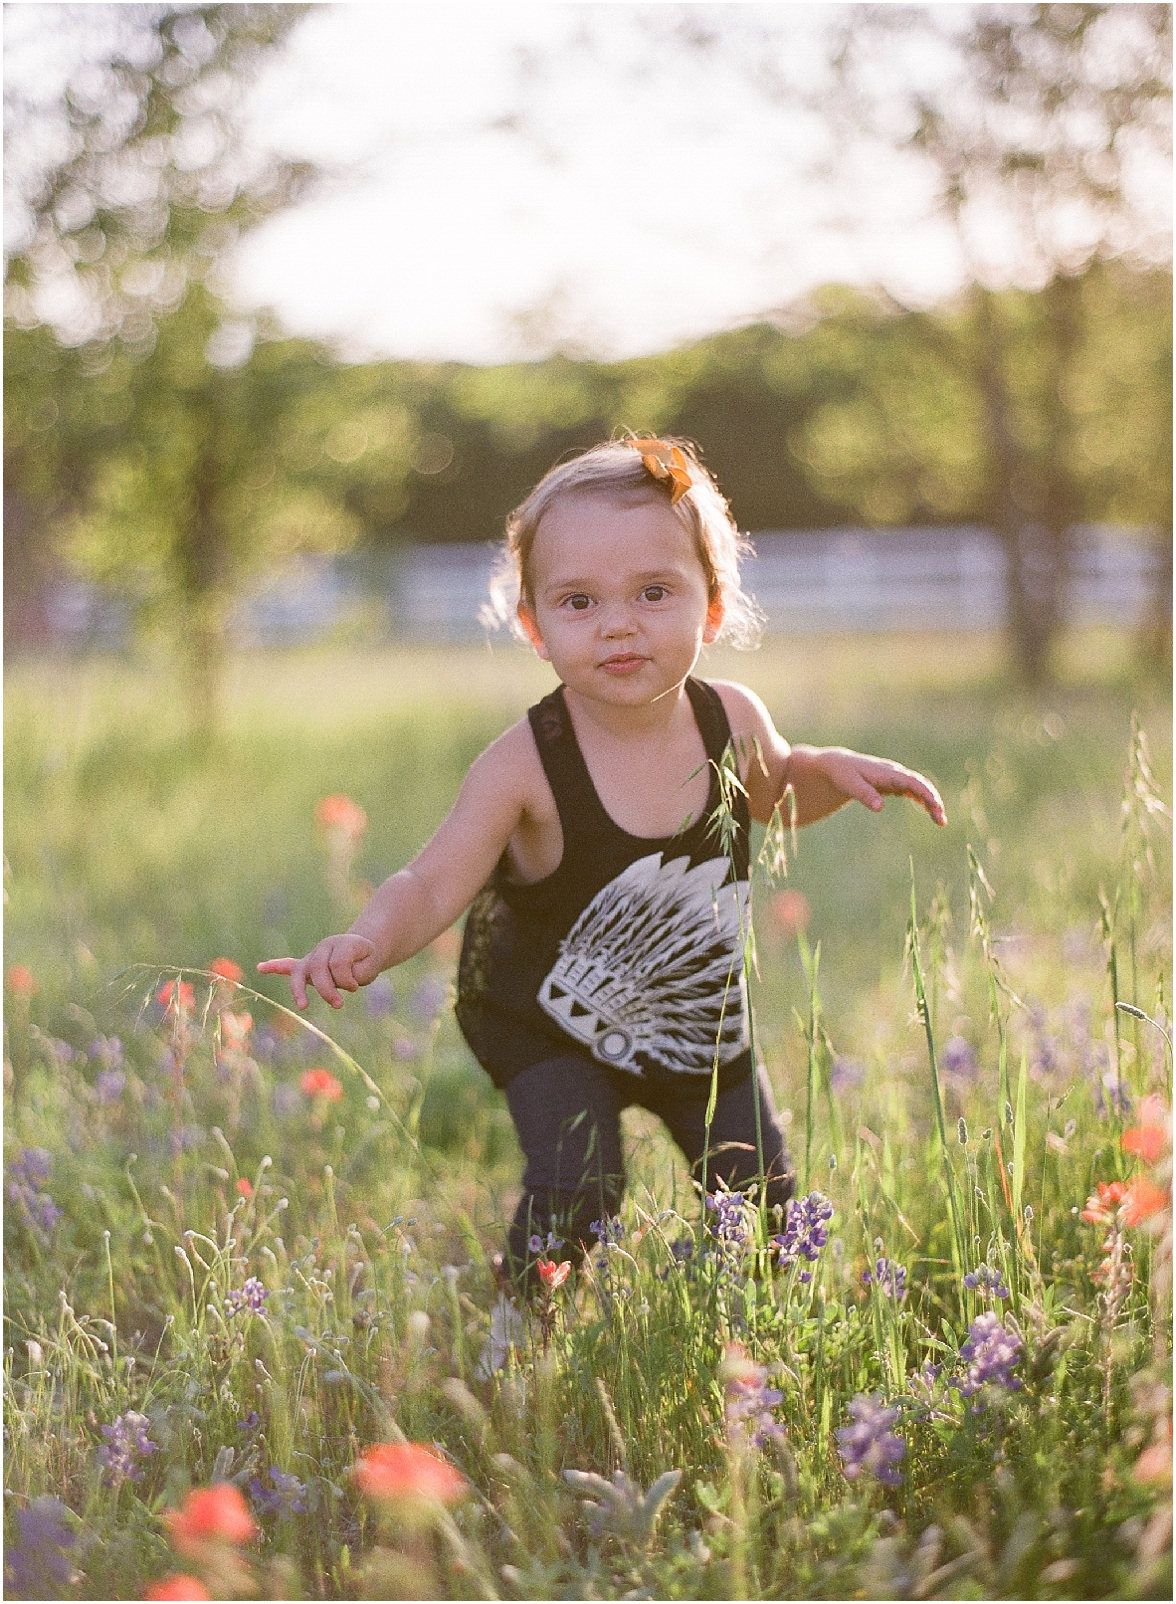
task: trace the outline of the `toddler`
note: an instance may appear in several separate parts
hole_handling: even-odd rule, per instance
[[[724,636],[749,645],[757,619],[739,584],[738,560],[747,549],[712,478],[685,442],[629,440],[604,443],[551,470],[507,522],[507,554],[517,586],[516,623],[561,683],[473,762],[449,816],[415,859],[377,889],[348,932],[323,939],[305,958],[263,961],[260,971],[286,974],[300,1010],[311,986],[331,1005],[422,949],[468,909],[458,979],[457,1018],[470,1048],[507,1099],[525,1158],[522,1196],[508,1239],[512,1270],[524,1275],[553,1238],[585,1245],[592,1222],[615,1214],[624,1188],[620,1111],[636,1102],[661,1117],[697,1178],[738,1189],[758,1180],[770,1206],[786,1202],[793,1185],[784,1136],[765,1073],[752,1060],[743,958],[751,818],[768,823],[788,788],[798,825],[823,818],[853,798],[878,811],[886,794],[907,795],[943,825],[941,797],[925,778],[894,763],[845,750],[788,745],[756,695],[740,685],[693,678],[701,647]],[[720,763],[729,748],[739,769],[732,828],[716,829]],[[707,1146],[706,1113],[713,1077],[717,1095]]]

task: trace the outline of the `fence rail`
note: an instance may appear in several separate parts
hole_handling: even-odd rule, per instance
[[[743,583],[764,612],[766,633],[866,632],[911,629],[975,630],[1000,627],[1006,619],[1006,554],[993,534],[979,527],[916,528],[876,530],[766,531],[752,536],[756,554],[743,565]],[[408,546],[390,554],[304,560],[267,579],[240,600],[229,628],[239,644],[266,646],[314,641],[357,619],[385,638],[443,644],[482,639],[486,630],[481,620],[495,556],[492,545]],[[1170,588],[1170,562],[1158,540],[1143,533],[1099,526],[1078,529],[1063,593],[1065,617],[1076,624],[1109,623],[1137,628],[1157,613]],[[56,586],[46,608],[47,634],[64,646],[121,645],[132,625],[132,608],[83,584]]]

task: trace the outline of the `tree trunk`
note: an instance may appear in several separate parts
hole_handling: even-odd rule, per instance
[[[224,615],[227,568],[226,539],[217,502],[221,458],[217,449],[218,423],[218,397],[212,393],[205,399],[205,444],[196,470],[192,516],[182,557],[187,632],[186,648],[190,718],[194,739],[205,744],[218,732],[220,717],[220,689],[225,659]]]
[[[981,287],[975,290],[977,346],[976,378],[983,401],[991,472],[987,498],[989,520],[1004,549],[1006,560],[1006,629],[1019,680],[1030,686],[1041,684],[1048,676],[1050,644],[1056,623],[1055,578],[1050,572],[1049,556],[1040,525],[1033,517],[1033,489],[1027,461],[1018,438],[1008,386],[1005,340],[990,291]]]

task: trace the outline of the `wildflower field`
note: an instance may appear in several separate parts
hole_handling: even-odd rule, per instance
[[[476,753],[551,684],[542,666],[511,650],[269,653],[235,661],[222,736],[200,750],[188,740],[180,689],[161,665],[114,660],[15,664],[6,716],[5,1191],[5,1593],[12,1598],[1165,1598],[1171,1595],[1170,713],[1164,684],[1140,676],[1117,636],[1069,640],[1059,686],[1032,699],[1008,688],[995,641],[949,638],[771,642],[753,656],[715,654],[703,670],[759,689],[785,735],[870,749],[925,770],[941,786],[951,822],[938,833],[913,808],[849,809],[787,843],[788,868],[761,862],[753,892],[756,1037],[789,1127],[798,1194],[781,1217],[749,1195],[699,1194],[652,1119],[628,1122],[632,1184],[586,1261],[544,1238],[536,1306],[520,1312],[502,1299],[493,1265],[517,1196],[518,1156],[504,1102],[464,1050],[449,1010],[458,932],[348,1002],[295,1019],[279,984],[257,984],[257,959],[303,952],[424,841]]]

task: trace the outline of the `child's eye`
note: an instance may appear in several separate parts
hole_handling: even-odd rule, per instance
[[[583,611],[591,606],[591,598],[582,593],[576,593],[565,598],[563,605],[575,611]]]
[[[646,587],[642,594],[643,599],[649,602],[659,602],[664,599],[669,594],[667,586],[659,584],[654,584]]]

